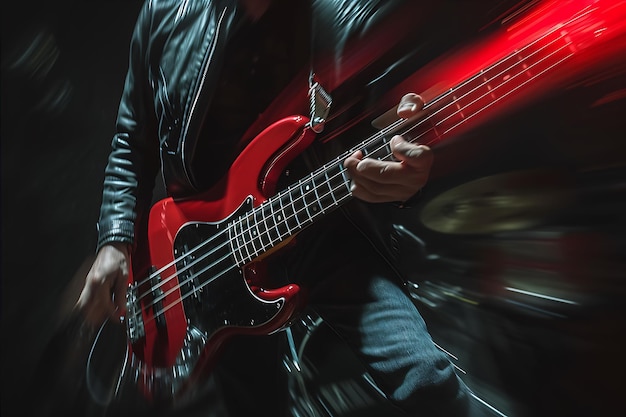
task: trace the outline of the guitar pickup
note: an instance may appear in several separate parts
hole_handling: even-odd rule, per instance
[[[153,313],[157,326],[163,328],[166,326],[166,322],[163,307],[164,292],[163,291],[160,284],[161,278],[160,274],[156,273],[156,269],[153,265],[151,268],[150,280],[152,297],[153,297],[153,304],[152,302]]]
[[[182,268],[178,269],[185,272],[183,281],[189,286],[194,299],[199,302],[202,294],[202,287],[199,283],[198,279],[198,275],[194,270],[194,266],[196,263],[196,257],[193,250],[189,246],[187,242],[183,246],[183,256],[180,255],[178,251],[175,252],[177,257],[182,258]],[[195,225],[196,229],[197,229],[199,225]]]

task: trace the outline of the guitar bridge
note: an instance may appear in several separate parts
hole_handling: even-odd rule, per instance
[[[130,342],[134,343],[145,336],[145,330],[143,318],[137,297],[137,284],[133,283],[129,287],[126,294],[127,318],[126,322],[127,328],[127,332]]]

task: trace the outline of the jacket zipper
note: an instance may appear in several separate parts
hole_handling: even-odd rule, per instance
[[[187,138],[190,121],[194,114],[198,100],[203,89],[211,59],[214,53],[224,17],[228,9],[228,5],[222,11],[219,17],[215,31],[215,35],[208,49],[204,64],[198,89],[196,91],[188,116],[185,121],[184,127],[181,139],[181,156],[183,168],[188,183],[196,190],[196,186],[192,180],[188,167],[188,165],[185,154],[185,143]]]

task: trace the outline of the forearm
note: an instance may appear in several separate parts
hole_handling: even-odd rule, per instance
[[[105,172],[102,199],[98,224],[98,249],[106,243],[117,242],[133,245],[135,239],[137,223],[147,214],[151,200],[151,195],[158,166],[153,155],[150,159],[146,157],[141,152],[134,148],[128,135],[116,135],[113,141],[112,149]]]

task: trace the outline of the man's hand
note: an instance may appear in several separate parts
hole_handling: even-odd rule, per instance
[[[362,151],[357,151],[344,160],[344,166],[348,171],[352,180],[351,191],[353,196],[362,200],[373,203],[405,201],[418,192],[427,182],[433,161],[433,151],[427,146],[409,143],[401,135],[395,135],[390,142],[390,148],[397,161],[383,161],[371,158],[363,158]],[[404,96],[400,101],[397,112],[400,118],[409,118],[417,113],[425,106],[422,98],[416,94],[411,93]]]
[[[118,318],[126,313],[126,292],[130,263],[128,248],[126,244],[107,244],[100,249],[92,266],[86,277],[86,281],[76,306],[84,315],[87,322],[95,326],[99,326],[108,318]]]

